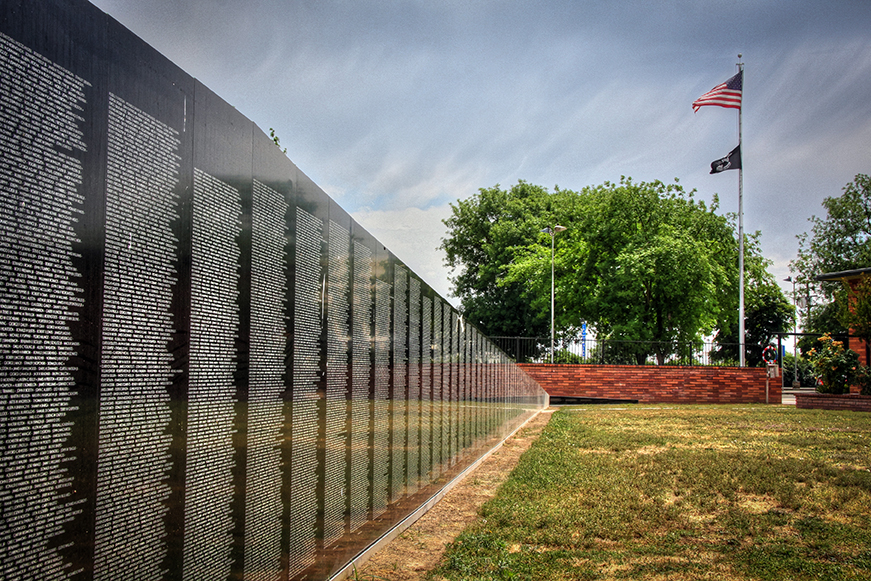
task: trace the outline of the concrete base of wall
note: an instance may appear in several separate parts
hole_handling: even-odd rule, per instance
[[[519,364],[521,368],[529,374],[552,397],[572,397],[623,400],[636,400],[641,403],[681,403],[690,404],[715,403],[719,404],[758,403],[781,404],[780,378],[770,379],[766,394],[766,368],[653,366],[566,365],[562,364]]]
[[[810,393],[808,394],[796,394],[796,407],[800,409],[846,410],[871,412],[871,396],[865,396],[854,394],[835,395],[831,394]]]

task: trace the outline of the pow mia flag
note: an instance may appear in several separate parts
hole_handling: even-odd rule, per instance
[[[741,169],[741,161],[740,144],[726,156],[716,160],[711,163],[711,169],[710,174],[714,174],[733,169]]]

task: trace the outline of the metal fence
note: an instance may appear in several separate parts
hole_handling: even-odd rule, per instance
[[[738,361],[738,344],[722,344],[710,342],[661,342],[587,339],[555,344],[552,363],[573,364],[649,365],[735,366]],[[518,363],[551,363],[550,337],[501,337],[497,336],[489,338]],[[746,345],[748,351],[759,350],[760,361],[762,347]]]
[[[575,341],[555,343],[552,363],[569,364],[652,365],[730,366],[738,366],[739,344],[700,341],[694,342],[668,342],[609,340],[601,340],[594,338],[587,338]],[[551,363],[550,337],[519,337],[493,336],[491,340],[518,363]],[[746,366],[763,366],[763,350],[770,346],[775,349],[777,363],[783,367],[784,359],[793,365],[793,353],[787,351],[784,341],[788,337],[796,341],[806,338],[818,338],[820,333],[779,333],[770,343],[761,345],[749,343],[745,344]],[[799,354],[797,366],[808,367],[801,375],[812,376],[806,359]],[[851,338],[846,334],[832,334],[834,339],[846,342]],[[784,373],[793,373],[793,369],[785,369]],[[800,378],[802,382],[808,383],[808,378]],[[789,383],[795,379],[790,374]]]

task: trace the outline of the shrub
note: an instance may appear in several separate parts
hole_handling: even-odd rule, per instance
[[[553,359],[553,363],[558,364],[579,364],[585,362],[581,356],[573,353],[565,349],[555,350]]]
[[[821,346],[811,349],[809,354],[815,377],[820,381],[816,391],[822,393],[841,394],[849,392],[850,385],[855,382],[859,369],[858,354],[852,350],[844,348],[843,342],[834,340],[828,333],[817,339]]]
[[[871,395],[871,366],[861,366],[857,371],[855,380],[855,384],[859,386],[861,395]]]
[[[782,370],[783,376],[783,385],[787,387],[791,387],[795,378],[795,371],[797,371],[799,385],[809,387],[815,385],[815,379],[811,363],[805,357],[799,356],[796,363],[796,358],[790,353],[786,353],[783,360]]]

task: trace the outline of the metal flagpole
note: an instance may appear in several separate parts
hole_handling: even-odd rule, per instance
[[[553,363],[554,347],[554,313],[555,299],[554,266],[554,251],[555,237],[556,233],[566,230],[567,228],[560,225],[556,224],[552,227],[547,227],[540,231],[548,234],[552,237],[551,260],[552,265],[551,278],[551,326],[550,324],[551,339],[550,362]]]
[[[551,364],[553,363],[554,355],[554,321],[555,299],[554,266],[554,256],[555,230],[551,230],[552,245],[551,254],[552,269],[551,276],[552,281],[551,292],[551,349],[550,354]]]
[[[740,149],[742,157],[739,169],[738,229],[739,243],[739,366],[745,367],[745,320],[744,297],[744,244],[743,221],[743,148]],[[743,87],[743,76],[744,64],[740,61],[742,56],[739,52],[738,56],[739,60],[738,67],[741,74],[742,84],[741,104],[739,108],[738,126],[739,132],[739,147],[741,147],[742,141],[742,133]]]

